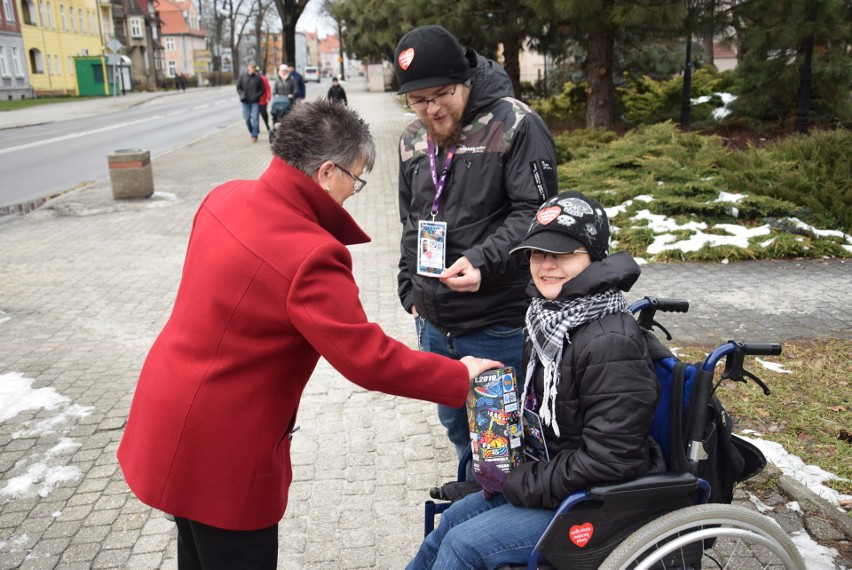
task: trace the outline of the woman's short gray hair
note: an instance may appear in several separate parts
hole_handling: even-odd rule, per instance
[[[313,102],[302,102],[294,106],[291,111],[282,118],[275,131],[272,146],[273,153],[292,166],[311,177],[325,161],[331,161],[346,168],[352,168],[361,160],[365,161],[364,171],[370,171],[374,165],[376,154],[376,148],[368,126],[354,110],[339,102],[320,99]]]

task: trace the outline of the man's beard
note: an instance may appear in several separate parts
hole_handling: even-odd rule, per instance
[[[446,148],[459,142],[463,127],[461,120],[463,109],[456,114],[447,115],[451,123],[448,130],[436,131],[430,119],[423,120],[429,135],[435,143],[438,148]]]

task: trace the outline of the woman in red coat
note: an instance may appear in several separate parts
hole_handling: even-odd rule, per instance
[[[272,132],[270,129],[267,107],[271,99],[271,88],[265,73],[259,73],[264,86],[264,92],[259,101],[259,114],[265,125],[270,137],[270,142],[272,142]]]
[[[367,125],[350,109],[324,100],[298,106],[284,118],[273,146],[273,162],[259,180],[232,181],[211,191],[195,216],[179,290],[171,316],[153,346],[141,372],[118,455],[127,484],[141,501],[176,517],[179,534],[179,564],[181,568],[275,568],[277,561],[277,525],[285,511],[291,478],[290,441],[300,397],[321,355],[347,379],[366,389],[458,407],[465,401],[470,379],[499,363],[472,358],[457,361],[409,349],[367,320],[353,276],[348,245],[370,241],[341,204],[365,185],[360,176],[374,165],[375,147]]]

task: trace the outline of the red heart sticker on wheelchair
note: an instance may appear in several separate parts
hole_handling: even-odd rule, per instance
[[[572,542],[579,547],[582,548],[589,542],[593,534],[593,526],[591,523],[587,522],[580,525],[575,525],[570,528],[569,533],[569,537]]]
[[[561,214],[562,210],[559,206],[555,206],[547,208],[540,210],[537,214],[537,219],[539,223],[543,225],[547,225],[555,219]]]
[[[398,61],[400,66],[403,70],[407,70],[411,63],[414,57],[415,52],[413,48],[409,48],[399,54]]]

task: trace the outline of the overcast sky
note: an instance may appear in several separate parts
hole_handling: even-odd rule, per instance
[[[297,24],[297,31],[308,32],[317,32],[321,35],[335,34],[334,22],[324,14],[321,14],[322,0],[310,0],[306,6]]]

